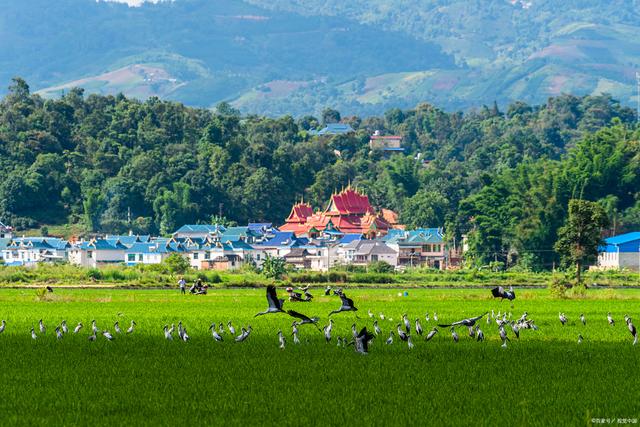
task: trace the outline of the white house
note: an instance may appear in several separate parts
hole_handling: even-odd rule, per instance
[[[67,258],[67,251],[71,245],[66,241],[58,238],[32,237],[28,238],[24,237],[20,238],[12,239],[3,251],[3,258],[6,265],[13,266],[32,266],[42,262],[48,262],[65,261]]]
[[[385,244],[384,242],[379,241],[359,240],[353,255],[352,265],[366,266],[373,262],[385,262],[396,268],[398,264],[398,252]]]
[[[123,263],[125,252],[127,248],[118,238],[114,239],[94,239],[76,244],[71,247],[68,252],[69,263],[76,265],[94,268],[101,265],[119,263]]]
[[[13,230],[12,228],[5,225],[1,222],[0,223],[0,239],[10,239],[14,236],[12,234]]]
[[[605,239],[605,245],[599,248],[597,264],[597,268],[602,269],[620,269],[624,268],[637,271],[640,271],[640,232],[632,232],[612,237]]]
[[[135,243],[124,251],[124,261],[127,266],[132,266],[140,264],[157,264],[161,263],[173,253],[178,253],[184,256],[186,251],[184,247],[180,244],[161,239],[149,242],[141,242]]]

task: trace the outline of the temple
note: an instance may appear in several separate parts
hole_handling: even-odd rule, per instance
[[[332,195],[328,206],[324,212],[314,212],[309,204],[302,201],[294,205],[289,216],[279,230],[293,232],[298,236],[302,235],[313,236],[325,233],[354,234],[361,234],[366,237],[371,238],[387,234],[388,230],[394,228],[399,228],[396,214],[389,210],[383,210],[384,212],[377,213],[370,204],[368,197],[350,186],[340,192]],[[389,223],[391,218],[395,219],[394,223]]]

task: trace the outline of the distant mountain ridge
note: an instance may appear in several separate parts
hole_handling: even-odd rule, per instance
[[[516,100],[537,103],[560,93],[593,94],[607,92],[627,104],[635,103],[635,73],[640,67],[640,13],[636,1],[566,0],[561,7],[554,0],[354,0],[347,2],[340,0],[183,0],[141,4],[139,8],[106,1],[70,0],[20,2],[11,0],[0,17],[0,83],[3,88],[13,76],[20,75],[45,96],[55,96],[78,84],[95,93],[123,93],[138,97],[157,96],[207,108],[225,99],[244,111],[269,115],[318,113],[326,106],[334,106],[347,114],[374,115],[392,107],[409,107],[424,101],[452,110],[476,107],[496,101],[503,104]]]

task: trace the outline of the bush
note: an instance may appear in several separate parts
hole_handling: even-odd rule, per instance
[[[394,271],[394,267],[388,263],[384,261],[376,261],[369,264],[367,270],[368,272],[377,273],[391,273]]]
[[[190,269],[190,265],[188,260],[184,257],[176,253],[172,253],[170,256],[165,259],[163,263],[172,273],[177,274],[183,274]]]
[[[567,298],[567,292],[572,286],[571,282],[567,278],[563,277],[561,278],[553,278],[549,285],[549,289],[552,296],[559,298]]]

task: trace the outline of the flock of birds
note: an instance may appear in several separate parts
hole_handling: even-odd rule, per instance
[[[493,311],[476,316],[449,323],[438,323],[438,315],[434,312],[431,318],[427,312],[424,319],[427,324],[432,320],[437,324],[426,333],[418,317],[412,324],[405,312],[395,330],[391,329],[384,344],[389,345],[394,344],[396,336],[401,342],[405,342],[409,349],[414,348],[413,336],[423,337],[426,342],[431,341],[439,332],[439,328],[449,328],[453,342],[458,343],[460,339],[457,328],[466,328],[469,337],[478,341],[485,341],[485,335],[480,326],[482,320],[486,315],[486,325],[496,324],[502,344],[505,349],[510,341],[507,330],[518,340],[522,330],[540,330],[534,321],[526,311],[517,319],[513,318],[511,312],[497,313]],[[318,317],[310,317],[296,311],[283,309],[285,299],[278,298],[275,286],[269,285],[266,290],[267,310],[257,313],[254,317],[270,314],[287,314],[296,320],[291,323],[293,344],[300,344],[300,326],[311,325],[323,334],[327,344],[331,342],[335,322],[330,318],[328,323],[320,329]],[[358,330],[356,323],[352,324],[350,337],[336,337],[337,347],[354,346],[355,351],[366,355],[375,338],[384,335],[375,314],[368,309],[368,315],[373,321],[373,332],[369,331],[366,326]],[[226,325],[213,323],[208,327],[214,340],[220,342],[225,340],[224,336],[228,331],[234,342],[245,342],[252,333],[252,326],[242,327],[238,332],[229,320]],[[89,341],[96,341],[99,334],[109,341],[115,340],[114,334],[133,334],[137,323],[132,320],[128,329],[124,332],[117,321],[113,324],[114,335],[109,331],[98,328],[96,320],[92,320]],[[332,290],[328,285],[324,295],[336,294],[341,300],[341,307],[328,313],[329,317],[338,313],[358,311],[352,299],[348,298],[341,289]],[[83,323],[78,323],[71,332],[64,319],[54,330],[57,339],[61,341],[67,333],[78,334],[83,328]],[[493,297],[514,301],[515,297],[513,289],[506,290],[500,287],[491,290]],[[627,327],[633,338],[633,345],[637,344],[638,338],[637,330],[630,317],[625,314],[624,319]],[[33,341],[46,334],[46,326],[41,318],[38,323],[39,336],[34,327],[30,328]],[[187,342],[190,338],[185,327],[180,320],[177,329],[177,339]],[[174,341],[175,325],[164,325],[162,329],[166,340]],[[280,349],[285,349],[288,340],[280,328],[277,334]],[[570,321],[565,314],[560,311],[559,320],[563,327]],[[299,301],[299,294],[288,290],[290,301]],[[305,294],[304,302],[313,299],[307,287],[301,289]],[[381,321],[393,322],[393,318],[387,318],[382,312],[377,315]],[[608,312],[607,321],[611,327],[615,326],[615,319]],[[0,320],[0,335],[4,332],[7,324],[5,320]],[[586,327],[587,320],[584,314],[580,314],[580,322]],[[583,335],[578,334],[578,345],[584,341]]]

